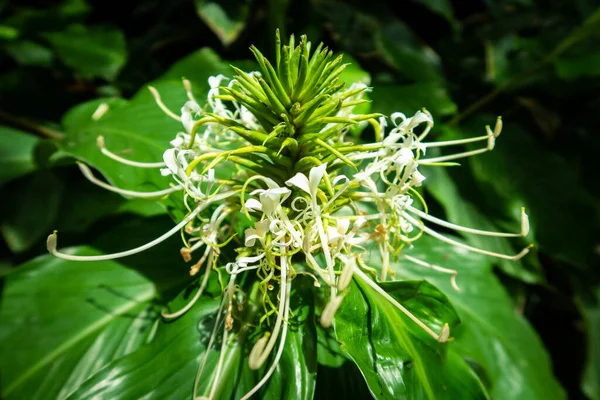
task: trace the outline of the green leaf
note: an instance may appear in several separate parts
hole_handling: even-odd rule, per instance
[[[96,141],[98,136],[103,136],[108,149],[130,159],[143,162],[157,162],[162,160],[163,154],[182,127],[181,123],[170,118],[159,109],[148,89],[144,87],[130,101],[115,99],[106,101],[96,100],[76,106],[64,116],[63,121],[66,138],[59,144],[63,151],[97,168],[113,185],[131,190],[152,191],[167,188],[172,180],[168,177],[161,176],[159,169],[144,169],[123,165],[103,155],[98,148]],[[219,59],[215,53],[208,49],[202,49],[188,56],[176,63],[160,78],[152,84],[159,92],[164,103],[178,115],[181,106],[188,100],[180,78],[185,77],[191,81],[197,98],[202,105],[208,89],[207,81],[209,76],[229,72],[229,67]],[[105,101],[110,109],[98,120],[92,119],[92,115],[99,105]]]
[[[23,265],[7,276],[0,306],[0,384],[2,399],[48,399],[65,398],[90,376],[100,370],[109,362],[132,352],[149,339],[156,316],[150,305],[156,294],[153,285],[137,273],[111,261],[93,262],[86,264],[62,260],[46,254]],[[83,247],[69,249],[71,254],[84,255],[98,254],[96,250]]]
[[[484,378],[490,382],[490,396],[497,400],[536,400],[565,399],[565,394],[552,373],[550,359],[534,330],[517,311],[505,289],[494,275],[489,257],[465,251],[428,237],[424,237],[415,242],[415,248],[405,253],[429,263],[458,271],[457,282],[461,292],[454,290],[450,282],[450,276],[412,263],[405,259],[395,263],[393,267],[399,277],[406,279],[426,279],[435,285],[446,294],[456,309],[463,323],[450,333],[455,339],[450,345],[451,349],[467,360],[481,365],[486,373]]]
[[[87,79],[99,77],[111,81],[115,79],[125,63],[127,54],[125,38],[121,31],[113,27],[89,27],[81,25],[71,25],[62,32],[48,33],[44,35],[55,49],[59,58],[68,66],[72,68]]]
[[[323,328],[319,325],[317,325],[317,349],[318,363],[325,366],[333,368],[339,368],[347,361],[347,357],[342,349],[340,344],[337,340],[334,332],[330,329]]]
[[[455,114],[457,110],[457,106],[453,101],[444,85],[434,82],[429,83],[419,83],[408,85],[386,85],[382,84],[376,85],[370,95],[373,100],[373,110],[388,116],[395,112],[401,112],[411,117],[418,110],[425,108],[436,118]]]
[[[377,47],[387,62],[404,76],[418,82],[443,82],[444,79],[441,72],[439,56],[430,48],[426,47],[419,42],[413,32],[404,25],[399,22],[393,22],[382,27],[380,32],[377,33]]]
[[[49,233],[56,218],[63,193],[64,184],[57,176],[48,170],[40,170],[29,178],[18,182],[10,191],[3,195],[2,219],[0,229],[5,240],[11,251],[18,253],[25,251]]]
[[[4,50],[20,64],[23,65],[47,67],[51,67],[54,56],[51,50],[35,42],[25,40],[23,41],[17,41],[8,43],[3,46]]]
[[[492,220],[474,203],[464,198],[458,186],[450,177],[444,168],[436,167],[424,168],[424,174],[427,178],[424,185],[426,189],[444,208],[448,221],[471,228],[492,231],[504,231]],[[536,282],[540,280],[539,263],[534,255],[530,253],[521,261],[514,261],[496,258],[492,259],[494,263],[500,266],[504,272],[527,282]],[[513,255],[519,252],[508,238],[486,236],[481,236],[470,234],[465,234],[468,243],[472,246],[498,253]],[[513,199],[508,203],[514,210],[516,215],[520,215],[520,208],[523,204]],[[520,231],[520,224],[515,217],[512,228],[507,229],[516,232]],[[483,156],[477,156],[473,158],[489,157],[489,153]],[[527,265],[523,262],[527,260]]]
[[[208,26],[219,39],[226,48],[237,39],[244,28],[249,15],[250,7],[247,2],[239,2],[224,0],[209,1],[207,0],[195,0],[195,4],[197,12],[200,17]]]
[[[335,317],[337,338],[342,342],[342,347],[359,367],[374,397],[378,399],[486,399],[485,390],[478,378],[466,363],[446,344],[440,344],[397,309],[384,297],[357,276]],[[382,285],[385,291],[433,329],[439,331],[443,322],[448,322],[452,328],[459,322],[456,314],[446,297],[433,286],[424,281],[392,282]]]
[[[114,362],[84,383],[79,390],[71,395],[70,399],[85,399],[100,395],[110,398],[135,399],[149,397],[164,399],[179,399],[191,397],[197,370],[203,358],[214,327],[219,300],[209,298],[206,294],[194,307],[176,321],[160,323],[153,341],[132,354]],[[314,325],[311,329],[312,318],[298,318],[302,323],[291,323],[282,357],[272,377],[258,393],[257,397],[267,399],[312,399],[316,372],[314,340]],[[232,335],[239,324],[237,319],[225,349],[224,362],[219,382],[215,388],[216,398],[240,398],[259,381],[270,364],[272,355],[258,373],[249,369],[247,359],[248,351],[246,335]],[[222,323],[216,328],[219,335],[214,346],[209,352],[205,368],[198,387],[198,395],[208,395],[212,388],[211,382],[219,359],[223,327]],[[312,310],[305,306],[303,311],[298,311],[296,315],[311,316]],[[192,294],[185,290],[179,301],[186,297],[188,302]]]
[[[34,158],[34,149],[40,141],[40,139],[32,135],[8,127],[0,126],[0,185],[18,177],[25,175],[35,170],[36,166]]]

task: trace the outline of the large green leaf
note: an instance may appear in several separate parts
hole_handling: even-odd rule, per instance
[[[126,152],[125,156],[137,161],[148,162],[162,161],[163,152],[170,147],[169,143],[182,129],[181,123],[170,118],[159,109],[148,89],[144,87],[129,102],[120,99],[107,102],[110,110],[98,120],[92,120],[92,114],[103,101],[97,100],[76,106],[65,115],[63,123],[67,136],[60,144],[63,151],[74,156],[99,169],[108,180],[117,186],[135,190],[155,190],[168,187],[171,180],[166,177],[162,177],[158,169],[142,169],[124,165],[102,155],[96,143],[97,136],[104,136],[107,148],[117,153]],[[188,56],[176,63],[160,78],[152,84],[159,92],[164,103],[177,114],[187,99],[181,80],[184,76],[193,83],[194,92],[199,102],[203,103],[208,89],[207,80],[209,76],[230,72],[230,68],[224,63],[220,61],[217,55],[209,49],[202,49]]]
[[[151,304],[156,294],[153,284],[139,274],[111,261],[93,262],[86,264],[67,261],[47,255],[35,259],[23,265],[7,276],[0,308],[0,384],[2,399],[64,399],[90,376],[100,370],[109,362],[132,352],[149,339],[156,316]],[[68,253],[80,255],[97,255],[97,251],[85,247],[71,248]]]
[[[126,59],[126,46],[124,34],[118,29],[111,27],[89,27],[81,25],[71,25],[63,31],[44,34],[55,49],[60,59],[68,66],[72,68],[87,79],[100,77],[110,81],[114,80],[125,63]]]
[[[455,339],[450,345],[453,350],[464,358],[482,366],[485,371],[485,380],[491,383],[490,393],[491,397],[498,400],[536,400],[565,399],[565,394],[553,375],[549,358],[540,340],[532,328],[518,312],[507,293],[493,273],[490,258],[462,250],[428,237],[424,237],[415,242],[415,248],[405,253],[427,262],[456,270],[460,293],[452,288],[449,275],[438,272],[404,261],[395,264],[394,269],[399,277],[407,279],[424,278],[434,284],[448,296],[461,318],[462,324],[450,332]]]
[[[34,150],[40,139],[36,137],[17,130],[2,126],[0,129],[0,185],[18,177],[26,174],[32,171],[36,168],[34,157]]]
[[[135,352],[111,364],[83,384],[79,390],[72,395],[70,399],[88,399],[101,394],[104,398],[134,399],[145,398],[178,399],[191,397],[197,370],[206,352],[206,348],[211,336],[220,299],[212,299],[206,294],[193,308],[176,321],[160,323],[153,341]],[[258,397],[266,399],[312,399],[316,372],[316,352],[312,311],[306,303],[301,309],[296,308],[295,318],[291,319],[283,355],[272,377],[258,393]],[[250,344],[243,332],[236,337],[233,330],[225,349],[224,361],[219,381],[215,389],[216,398],[239,398],[251,389],[262,377],[266,369],[270,367],[269,358],[259,372],[251,371],[247,365],[247,357]],[[215,346],[209,351],[204,371],[198,387],[198,395],[208,395],[212,388],[211,382],[219,359],[222,335],[218,335]],[[185,290],[177,301],[182,303],[185,296],[189,302],[190,293]],[[222,318],[220,323],[215,332],[223,332]],[[213,290],[219,286],[213,281]]]
[[[342,347],[360,368],[373,395],[378,399],[485,399],[487,395],[479,379],[464,360],[446,344],[440,344],[397,309],[382,295],[357,276],[336,316],[336,333]],[[383,289],[429,326],[439,332],[444,322],[448,322],[452,329],[459,321],[446,296],[425,281],[408,281],[383,284]]]

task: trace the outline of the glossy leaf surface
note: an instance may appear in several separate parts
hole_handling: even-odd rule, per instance
[[[366,284],[361,278],[356,277],[336,316],[336,331],[338,339],[342,342],[342,347],[360,368],[373,395],[378,399],[483,399],[487,397],[479,379],[462,358],[447,344],[440,344],[398,310],[382,295]],[[426,281],[406,281],[402,282],[392,282],[382,285],[387,292],[435,331],[439,332],[443,323],[449,323],[451,330],[458,324],[458,317],[445,296]]]
[[[32,260],[7,276],[0,311],[0,385],[4,399],[64,399],[90,376],[112,361],[132,352],[151,338],[152,327],[157,317],[151,305],[156,293],[153,285],[139,274],[111,261],[81,263],[66,261],[47,255]],[[68,249],[71,254],[84,255],[98,254],[96,250],[84,247]]]

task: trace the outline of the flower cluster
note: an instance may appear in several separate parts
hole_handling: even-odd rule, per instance
[[[418,167],[453,165],[452,161],[492,150],[502,127],[501,119],[482,136],[462,140],[427,142],[426,138],[434,124],[432,117],[425,109],[410,117],[395,112],[388,118],[379,114],[354,114],[355,106],[364,103],[363,95],[370,88],[358,81],[345,90],[340,78],[345,67],[341,57],[334,58],[332,52],[320,45],[311,53],[311,43],[303,36],[296,47],[293,36],[288,45],[278,46],[274,66],[256,49],[252,48],[261,70],[249,73],[236,69],[232,80],[221,75],[209,78],[210,89],[204,107],[193,97],[190,81],[183,81],[189,99],[177,115],[163,104],[157,91],[150,88],[158,105],[168,116],[181,122],[183,129],[165,150],[162,163],[142,163],[125,159],[107,149],[102,138],[98,138],[98,145],[105,155],[133,167],[159,169],[161,174],[173,177],[173,185],[161,191],[142,193],[113,187],[95,178],[87,166],[80,164],[83,173],[94,183],[127,196],[158,197],[180,193],[188,215],[164,235],[138,248],[114,254],[88,257],[65,254],[58,251],[56,232],[48,238],[48,250],[59,257],[72,260],[101,260],[122,257],[142,251],[183,230],[187,238],[180,252],[186,262],[192,261],[197,251],[202,253],[189,271],[193,277],[205,268],[198,289],[189,303],[179,311],[162,313],[165,318],[177,318],[191,308],[202,295],[212,271],[222,268],[229,276],[216,320],[223,323],[222,346],[241,328],[236,314],[241,306],[240,293],[246,293],[243,301],[256,303],[262,309],[257,316],[259,333],[249,352],[248,362],[250,369],[259,369],[272,355],[272,363],[258,383],[244,398],[252,396],[272,375],[283,352],[290,318],[290,297],[295,278],[301,275],[310,276],[325,305],[317,311],[322,327],[330,327],[352,280],[357,279],[372,287],[437,341],[446,342],[450,334],[448,325],[433,327],[426,325],[378,285],[395,274],[390,266],[392,259],[400,258],[449,275],[455,289],[459,290],[454,270],[431,264],[403,253],[403,249],[424,234],[467,250],[505,259],[518,260],[528,252],[529,247],[514,255],[500,254],[469,246],[437,232],[431,225],[478,235],[517,237],[528,235],[528,219],[523,210],[521,231],[516,233],[497,233],[462,227],[432,216],[418,190],[425,178]],[[459,146],[477,142],[483,143],[482,149],[429,158],[425,155],[429,148]],[[349,140],[351,127],[362,124],[374,127],[375,139],[372,143],[354,143]],[[237,245],[237,257],[229,262],[223,261],[222,248]],[[375,250],[380,260],[377,269],[370,265],[365,252]],[[236,237],[231,226],[244,222],[244,238]],[[217,367],[208,397],[212,398],[220,375]],[[226,164],[236,172],[221,177],[219,171]],[[223,365],[223,350],[218,365]]]

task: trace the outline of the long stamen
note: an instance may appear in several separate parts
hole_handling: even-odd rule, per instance
[[[489,126],[486,126],[486,130],[487,134],[486,136],[488,143],[486,148],[470,151],[458,153],[450,155],[426,159],[422,159],[417,162],[424,165],[441,162],[462,158],[471,156],[483,153],[489,151],[493,150],[495,144],[495,140],[501,133],[503,125],[502,121],[500,117],[498,117],[493,132]],[[435,144],[426,144],[426,146],[431,147],[436,147]],[[469,140],[468,138],[463,140]]]
[[[112,159],[118,162],[123,164],[141,168],[161,168],[167,165],[163,162],[157,162],[153,163],[139,162],[130,160],[123,158],[112,152],[108,150],[105,146],[104,137],[99,135],[97,138],[97,144],[103,154]]]
[[[533,245],[526,247],[520,252],[513,256],[508,255],[489,251],[470,246],[454,240],[444,236],[434,231],[423,224],[420,224],[419,221],[414,218],[407,213],[403,213],[403,216],[410,222],[415,225],[420,225],[423,231],[431,236],[436,238],[441,241],[464,249],[470,251],[495,257],[508,260],[517,261],[524,257],[530,250]]]
[[[273,362],[270,368],[265,374],[259,383],[252,388],[248,393],[241,398],[241,400],[247,400],[259,390],[268,380],[271,376],[275,370],[281,358],[285,345],[288,325],[287,321],[289,316],[289,301],[291,290],[291,282],[286,283],[285,307],[284,314],[285,324],[284,324],[278,349]]]
[[[153,96],[155,101],[161,110],[167,115],[171,118],[175,120],[180,122],[182,121],[181,117],[177,115],[170,110],[166,106],[162,101],[159,93],[154,87],[150,86],[148,86],[148,88]]]
[[[446,331],[449,329],[445,323],[440,334],[435,333],[435,332],[421,321],[413,314],[374,282],[357,266],[354,269],[355,275],[359,276],[364,282],[388,300],[414,322],[426,332],[435,339],[440,342],[444,342],[448,339]]]
[[[452,275],[451,280],[451,284],[456,291],[461,291],[456,282],[458,272],[455,270],[446,268],[420,260],[414,257],[402,253],[402,257],[406,258],[407,260],[424,267],[432,269],[439,272],[451,274]]]
[[[486,148],[470,151],[458,153],[450,155],[430,158],[420,159],[417,162],[420,164],[425,165],[452,160],[468,157],[487,152],[490,149]]]
[[[421,142],[421,146],[428,148],[441,147],[465,144],[484,140],[488,140],[488,135],[484,135],[486,136],[482,136],[464,139],[445,141],[422,143]]]
[[[182,80],[186,93],[187,96],[189,100],[195,103],[198,103],[195,98],[192,91],[192,85],[190,81],[184,78]]]
[[[224,327],[223,335],[219,359],[216,370],[215,375],[213,379],[213,384],[208,399],[211,400],[214,398],[218,384],[223,364],[226,351],[227,339],[230,328],[231,329],[228,325],[226,320]],[[235,273],[231,275],[227,290],[229,300],[229,304],[231,304],[234,288],[234,283],[237,275]]]
[[[489,231],[474,229],[457,225],[430,215],[409,205],[408,210],[414,213],[421,218],[429,221],[441,226],[456,230],[484,236],[503,237],[522,237],[527,235],[529,230],[528,217],[522,208],[521,217],[522,221],[521,226],[521,233],[506,233]]]
[[[170,230],[164,234],[148,243],[136,248],[121,252],[110,254],[91,256],[82,256],[60,253],[57,249],[57,233],[55,232],[48,237],[47,242],[47,248],[49,252],[57,257],[67,260],[76,261],[95,261],[110,260],[124,257],[138,253],[155,246],[175,234],[188,223],[196,217],[209,203],[207,202],[199,206],[178,224]]]
[[[108,184],[96,178],[93,174],[90,168],[86,165],[80,162],[78,162],[79,167],[85,177],[91,182],[107,190],[127,196],[131,196],[140,198],[144,198],[161,197],[177,191],[183,190],[183,186],[176,186],[166,189],[158,191],[150,192],[143,192],[133,191],[116,187]]]
[[[251,357],[249,357],[249,367],[254,370],[259,369],[271,352],[274,346],[281,329],[281,325],[283,321],[284,313],[287,301],[287,295],[284,291],[288,288],[286,284],[287,280],[287,256],[280,256],[281,272],[281,286],[279,307],[278,311],[278,315],[273,329],[273,333],[270,337],[268,342],[260,352],[251,352]],[[284,254],[287,250],[287,247],[284,251]]]

